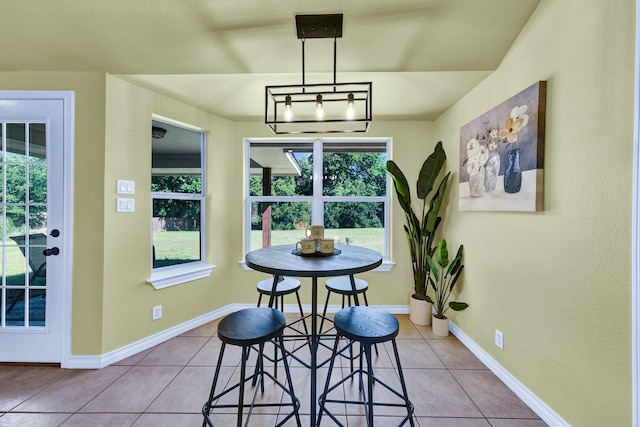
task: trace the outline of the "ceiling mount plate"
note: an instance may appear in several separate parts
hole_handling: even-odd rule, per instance
[[[295,15],[296,22],[297,34],[298,39],[325,38],[342,38],[342,32],[343,14],[318,14],[316,15]]]

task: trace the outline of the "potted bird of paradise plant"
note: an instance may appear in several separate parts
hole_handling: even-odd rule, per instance
[[[432,274],[429,279],[430,286],[435,293],[433,321],[432,328],[434,334],[440,336],[447,336],[449,333],[449,321],[445,314],[447,310],[462,311],[468,307],[467,303],[455,301],[448,301],[455,286],[464,268],[462,263],[463,251],[463,245],[460,245],[454,258],[450,263],[445,239],[441,239],[433,255],[428,257],[428,261]]]
[[[438,215],[443,200],[450,172],[446,173],[434,191],[434,185],[444,166],[446,159],[446,155],[440,141],[422,165],[416,184],[417,196],[421,201],[414,207],[408,182],[404,174],[395,162],[389,159],[386,164],[386,169],[393,180],[399,203],[404,212],[406,220],[405,231],[409,247],[413,273],[414,292],[410,299],[410,318],[413,323],[428,326],[431,322],[431,315],[433,302],[427,293],[430,280],[431,270],[428,261],[436,249],[434,245],[435,235],[442,218]]]

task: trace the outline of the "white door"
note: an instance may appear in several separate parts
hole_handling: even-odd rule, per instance
[[[65,180],[64,165],[65,141],[71,140],[70,130],[73,96],[70,92],[24,92],[0,91],[0,264],[0,361],[43,362],[62,362],[63,354],[68,355],[68,332],[65,324],[70,308],[67,303],[71,288],[67,280],[65,257],[70,257],[70,241],[64,233],[69,233],[65,219]]]

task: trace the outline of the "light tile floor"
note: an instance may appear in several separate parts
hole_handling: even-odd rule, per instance
[[[138,427],[155,426],[200,426],[202,422],[201,408],[208,395],[220,346],[216,333],[217,321],[199,327],[148,350],[101,370],[66,370],[51,366],[25,366],[0,363],[0,426],[41,427],[55,426],[108,427],[131,426]],[[454,337],[438,338],[431,333],[431,327],[414,326],[405,315],[398,315],[400,330],[397,341],[410,398],[415,406],[414,424],[420,427],[541,427],[547,425]],[[291,361],[294,388],[301,401],[301,419],[304,426],[309,425],[309,395],[304,393],[310,386],[309,371],[296,361]],[[375,360],[376,375],[392,383],[397,377],[391,346],[385,342]],[[366,425],[361,407],[336,408],[337,418],[350,427]],[[227,347],[222,373],[224,380],[238,374],[239,354],[236,347]],[[274,426],[279,416],[276,409],[261,408],[261,414],[252,416],[250,426]],[[378,408],[375,424],[382,427],[398,425],[398,408]],[[213,417],[219,427],[235,425],[235,415],[222,413]],[[334,372],[334,379],[349,372],[349,362],[343,358]],[[348,396],[357,393],[357,385],[347,382],[340,392]],[[327,368],[320,368],[318,386],[322,387]],[[326,415],[321,425],[335,425]],[[267,386],[265,396],[270,396],[271,388]],[[320,353],[326,356],[329,350],[323,349]],[[291,419],[286,425],[296,425]],[[285,372],[279,369],[280,379]]]

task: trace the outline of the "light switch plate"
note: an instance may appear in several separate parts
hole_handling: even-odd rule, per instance
[[[117,193],[120,194],[135,194],[135,183],[134,181],[126,180],[117,180]]]
[[[134,212],[135,210],[135,199],[131,198],[117,198],[117,212]]]

